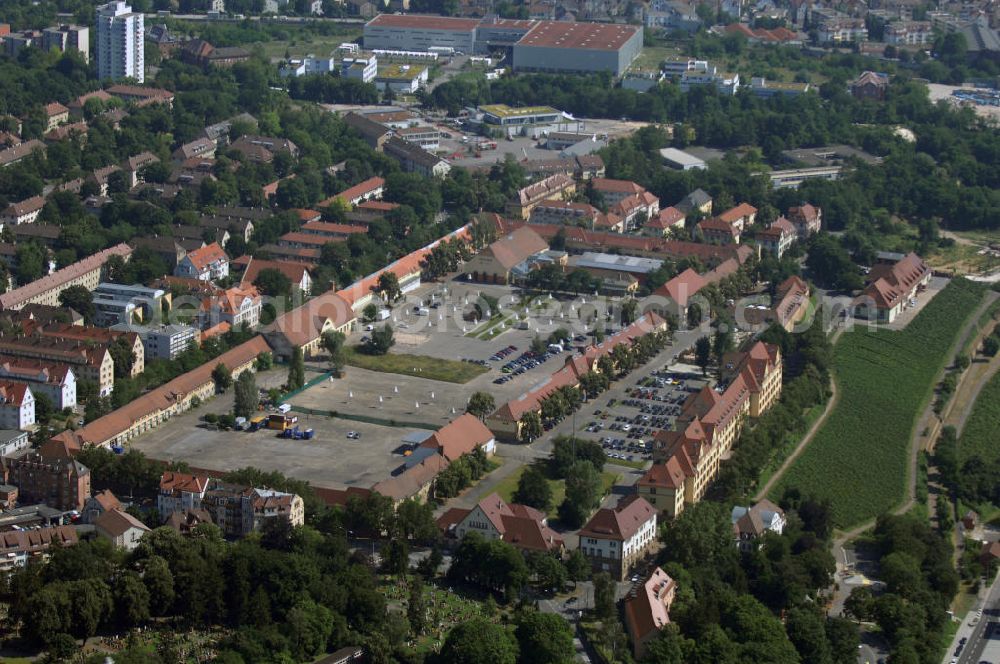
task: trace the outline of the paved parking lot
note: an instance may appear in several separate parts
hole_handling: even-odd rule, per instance
[[[602,403],[594,413],[594,417],[578,435],[601,443],[612,464],[616,458],[631,461],[652,460],[653,437],[661,431],[673,429],[678,415],[685,400],[708,383],[703,377],[680,368],[663,367],[640,379],[627,389],[625,398],[612,398]]]
[[[200,419],[207,412],[220,413],[229,412],[232,406],[232,395],[224,395],[208,402],[202,407],[174,417],[170,421],[132,441],[131,445],[154,459],[173,461],[184,461],[197,468],[222,472],[249,466],[278,471],[321,487],[368,486],[385,478],[403,462],[404,457],[398,451],[403,437],[413,429],[387,427],[339,419],[295,413],[302,428],[313,428],[317,433],[315,439],[298,441],[279,438],[274,430],[262,430],[255,432],[214,430],[206,427]],[[360,440],[351,440],[346,437],[348,430],[362,433]]]

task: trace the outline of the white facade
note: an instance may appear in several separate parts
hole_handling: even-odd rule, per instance
[[[134,13],[129,5],[119,0],[97,8],[97,47],[96,54],[99,79],[131,78],[142,84],[144,80],[144,16],[140,13]]]
[[[0,428],[5,429],[25,429],[35,424],[35,400],[30,388],[26,387],[23,398],[20,404],[5,400],[0,402]]]
[[[346,78],[360,80],[364,83],[370,83],[376,78],[377,74],[378,64],[377,57],[373,55],[368,57],[361,56],[355,57],[346,57],[341,60],[341,75]]]

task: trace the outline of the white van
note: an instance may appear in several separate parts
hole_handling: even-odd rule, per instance
[[[562,353],[564,350],[562,344],[549,344],[547,348],[550,353]]]
[[[291,405],[286,403],[278,406],[277,411],[281,414],[287,414],[291,409]]]

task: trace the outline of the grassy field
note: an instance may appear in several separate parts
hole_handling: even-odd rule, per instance
[[[528,466],[526,465],[518,469],[495,486],[489,493],[495,492],[505,501],[509,503],[514,502],[513,497],[521,476]],[[547,515],[551,518],[557,517],[558,506],[565,499],[565,480],[549,480],[553,495],[552,506]],[[601,473],[602,485],[602,495],[607,494],[621,476],[609,470]],[[487,494],[482,494],[477,499],[485,498]]]
[[[633,67],[647,69],[658,69],[663,61],[669,57],[677,57],[681,55],[681,51],[676,48],[657,46],[645,46],[633,64]]]
[[[398,354],[389,353],[382,356],[365,355],[356,346],[347,348],[345,353],[347,365],[385,373],[391,373],[462,384],[486,372],[489,368],[471,363],[420,355]]]
[[[963,429],[958,445],[958,452],[960,463],[964,462],[975,455],[989,462],[1000,454],[996,444],[997,438],[997,429],[1000,424],[1000,374],[996,374],[986,385],[978,396],[970,416]]]
[[[909,443],[914,423],[931,396],[937,372],[952,359],[949,350],[959,332],[981,300],[983,287],[964,280],[955,280],[936,296],[903,331],[860,329],[844,334],[834,349],[834,366],[841,396],[839,403],[811,443],[771,492],[772,499],[777,499],[787,487],[793,486],[831,501],[835,525],[844,528],[861,523],[893,508],[903,499],[907,483]]]
[[[358,28],[345,30],[342,34],[332,35],[317,35],[305,34],[294,39],[286,40],[277,40],[252,44],[249,48],[260,48],[269,59],[273,58],[300,57],[307,55],[314,55],[318,57],[328,57],[342,43],[354,41],[361,37],[362,31],[359,26]]]

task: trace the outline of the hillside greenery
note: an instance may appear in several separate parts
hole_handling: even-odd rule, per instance
[[[903,500],[908,474],[908,451],[913,427],[932,390],[935,376],[944,365],[950,362],[949,351],[961,329],[982,299],[983,287],[962,278],[950,282],[902,331],[862,328],[845,333],[834,347],[833,372],[840,391],[840,401],[807,448],[778,483],[771,495],[777,497],[789,486],[809,491],[830,502],[835,525],[844,528],[864,522],[897,506]]]

